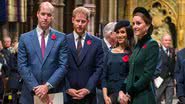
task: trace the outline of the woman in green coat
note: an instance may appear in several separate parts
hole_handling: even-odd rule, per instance
[[[151,34],[153,29],[152,24],[152,18],[146,9],[142,7],[136,7],[133,13],[133,26],[134,34],[138,39],[138,41],[131,56],[129,63],[129,74],[127,78],[127,83],[126,88],[127,92],[130,96],[130,103],[133,104],[156,104],[155,100],[155,96],[154,94],[152,80],[157,63],[158,54],[159,50],[158,43],[151,38]]]

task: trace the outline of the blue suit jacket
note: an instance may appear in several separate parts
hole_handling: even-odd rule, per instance
[[[80,54],[80,58],[78,60],[77,51],[75,45],[74,39],[74,35],[72,33],[68,35],[67,36],[67,41],[69,48],[69,71],[67,75],[68,84],[68,88],[72,88],[77,89],[86,88],[91,92],[95,93],[95,89],[100,76],[102,72],[103,62],[103,57],[104,55],[102,45],[102,41],[99,39],[91,35],[86,33],[86,35],[85,42]]]
[[[33,98],[32,89],[37,86],[43,84],[47,82],[49,82],[54,88],[49,91],[54,92],[58,92],[63,90],[65,83],[64,77],[67,72],[66,67],[68,59],[68,49],[66,43],[66,39],[64,34],[57,31],[53,29],[50,29],[50,31],[46,48],[45,53],[44,59],[42,59],[41,50],[38,39],[36,29],[34,30],[29,32],[21,35],[19,43],[18,52],[18,70],[20,74],[23,79],[23,83],[20,101],[23,104],[33,104]],[[52,35],[56,35],[56,39],[52,39],[51,37]]]

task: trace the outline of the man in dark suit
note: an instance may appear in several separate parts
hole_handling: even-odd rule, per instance
[[[105,53],[116,45],[116,35],[114,31],[114,28],[116,24],[116,22],[111,22],[106,25],[105,26],[103,30],[103,35],[104,37],[102,43],[103,48],[104,52]]]
[[[159,79],[159,77],[164,80],[163,81],[159,88],[156,89],[156,92],[157,104],[161,104],[161,101],[162,95],[165,95],[165,103],[168,104],[172,104],[174,88],[174,76],[175,60],[175,49],[170,47],[170,46],[172,42],[171,36],[167,34],[162,36],[161,41],[162,45],[159,52],[160,57],[160,61],[161,61],[157,68],[159,68],[160,72],[158,76]]]
[[[96,96],[95,98],[96,91],[95,91],[97,83],[102,72],[103,56],[104,56],[103,51],[102,45],[102,41],[96,37],[91,35],[85,31],[89,22],[89,18],[90,12],[87,8],[82,7],[78,7],[73,10],[73,14],[72,21],[74,30],[72,34],[67,35],[67,41],[69,48],[69,72],[67,73],[68,87],[67,91],[68,97],[69,98],[67,104],[96,104]]]
[[[48,93],[54,93],[59,92],[65,89],[65,76],[67,72],[66,66],[67,68],[68,54],[68,50],[66,42],[66,38],[64,34],[53,29],[50,26],[53,19],[54,8],[52,4],[48,2],[42,2],[39,7],[39,9],[37,12],[38,23],[37,28],[29,32],[22,34],[20,38],[18,49],[18,70],[20,74],[23,79],[23,84],[21,94],[20,103],[23,104],[33,104],[33,97],[34,93],[37,97],[38,96],[41,101],[46,103],[49,104],[50,100]]]
[[[179,71],[178,76],[176,80],[177,80],[177,87],[176,92],[177,90],[177,96],[180,102],[179,104],[185,104],[185,59],[181,62],[182,64],[181,65],[181,69]]]
[[[185,68],[184,64],[185,64],[184,60],[185,62],[185,48],[184,48],[182,49],[181,50],[177,52],[177,57],[175,67],[175,72],[176,86],[176,93],[179,100],[181,102],[184,104],[185,104],[185,90],[184,79],[185,81],[184,76],[183,78],[185,71],[184,73]]]
[[[176,60],[175,69],[175,78],[177,79],[179,75],[179,71],[180,73],[182,63],[185,58],[185,48],[181,49],[180,51],[178,51],[176,56],[177,56]]]

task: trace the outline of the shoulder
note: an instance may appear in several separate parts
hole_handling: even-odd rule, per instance
[[[155,48],[159,49],[159,45],[158,45],[157,41],[153,40],[155,39],[150,39],[146,44],[146,46],[147,44],[149,49],[154,48]]]
[[[177,52],[177,55],[185,54],[185,48],[181,49],[181,50]]]
[[[99,38],[95,36],[88,33],[86,35],[87,37],[91,37],[89,38],[96,43],[102,44],[102,40]]]
[[[35,28],[34,30],[24,33],[20,35],[20,39],[25,39],[29,38],[30,40],[30,36],[31,38],[33,34],[34,35]]]
[[[58,37],[65,37],[65,34],[56,30],[52,28],[51,27],[51,32],[53,36],[54,34]]]

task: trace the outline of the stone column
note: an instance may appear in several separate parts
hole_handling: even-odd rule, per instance
[[[177,29],[178,33],[177,38],[177,48],[180,49],[184,48],[185,46],[185,20],[184,22],[185,14],[185,1],[183,0],[177,0],[178,15],[177,24]]]
[[[109,8],[108,4],[109,4],[107,0],[100,0],[100,22],[101,24],[105,24],[108,23],[108,8]]]
[[[52,2],[51,2],[55,8],[54,15],[54,20],[52,24],[52,27],[58,30],[59,31],[63,32],[63,25],[64,17],[63,19],[64,9],[64,5],[63,0],[52,0]]]
[[[126,10],[126,18],[128,18],[128,20],[132,21],[132,13],[135,8],[136,6],[137,8],[137,0],[127,0],[127,4],[125,5],[129,5],[125,7],[127,7]]]
[[[94,33],[95,31],[95,21],[96,9],[96,5],[92,2],[94,1],[86,0],[85,0],[84,7],[88,8],[91,12],[89,20],[90,20],[87,31],[91,33],[92,35],[96,34]]]
[[[108,21],[110,22],[118,20],[117,19],[117,0],[109,0],[109,10]]]

